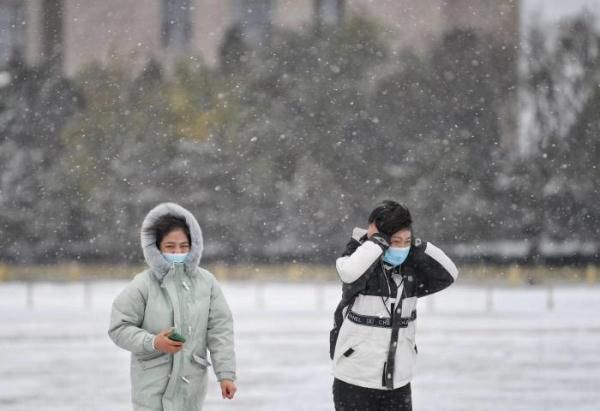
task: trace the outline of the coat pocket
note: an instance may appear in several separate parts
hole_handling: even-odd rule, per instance
[[[340,348],[339,352],[336,359],[335,358],[335,363],[338,365],[345,362],[349,360],[354,360],[362,354],[362,350],[359,343],[353,343]]]
[[[171,357],[171,356],[167,354],[164,354],[160,356],[152,359],[144,360],[138,360],[139,363],[142,369],[147,370],[169,362]]]
[[[381,381],[381,377],[384,363],[386,358],[385,353],[381,351],[374,345],[367,342],[354,344],[340,351],[339,357],[334,366],[334,374],[338,377],[347,377],[366,382]]]
[[[211,364],[209,361],[197,354],[193,354],[191,360],[192,358],[192,362],[198,365],[202,368],[206,369],[206,368],[211,366]]]
[[[396,382],[411,379],[414,373],[417,357],[417,351],[415,342],[409,338],[398,341],[398,347],[396,352],[395,365],[395,374],[394,379]]]

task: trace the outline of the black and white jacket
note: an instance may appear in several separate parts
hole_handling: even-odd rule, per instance
[[[457,267],[444,252],[432,244],[415,239],[407,258],[401,266],[394,268],[383,262],[384,248],[378,242],[366,237],[366,230],[356,228],[345,252],[336,262],[336,269],[344,285],[342,302],[336,313],[336,321],[341,323],[333,352],[333,373],[335,378],[357,386],[384,390],[402,387],[411,381],[416,360],[415,327],[417,298],[438,292],[453,283],[458,275]]]

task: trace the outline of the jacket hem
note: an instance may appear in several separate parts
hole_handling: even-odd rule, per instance
[[[380,380],[378,383],[373,383],[358,379],[346,376],[342,376],[333,374],[335,378],[349,384],[355,385],[364,388],[375,389],[383,391],[387,391],[391,390],[382,385]],[[413,376],[399,381],[394,381],[393,389],[400,388],[411,382]]]

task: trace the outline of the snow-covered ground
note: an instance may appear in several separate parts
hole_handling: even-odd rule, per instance
[[[596,410],[600,399],[600,287],[559,287],[549,296],[546,288],[490,289],[458,284],[438,295],[420,300],[417,340],[420,354],[417,373],[413,383],[414,411],[438,410],[475,411]],[[48,410],[73,411],[89,410],[108,411],[129,410],[128,353],[114,346],[106,334],[110,303],[125,282],[96,282],[92,283],[35,283],[29,295],[24,283],[0,283],[0,410],[13,411]],[[239,393],[234,401],[222,401],[213,375],[205,410],[280,411],[311,411],[332,410],[330,366],[328,356],[328,334],[333,310],[339,298],[339,285],[334,283],[282,283],[231,282],[222,284],[235,316]]]

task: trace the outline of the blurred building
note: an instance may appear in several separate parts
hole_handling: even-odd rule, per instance
[[[395,47],[412,46],[424,50],[448,30],[456,27],[477,29],[490,33],[510,45],[517,45],[519,37],[519,0],[215,0],[0,0],[0,67],[5,67],[11,59],[21,58],[31,66],[52,60],[71,76],[90,62],[111,63],[129,65],[134,69],[141,67],[152,57],[164,62],[172,61],[177,56],[193,55],[200,56],[211,64],[217,64],[220,46],[227,30],[237,23],[247,41],[260,43],[274,26],[296,29],[315,24],[337,24],[354,15],[371,17],[381,22],[389,39]]]

